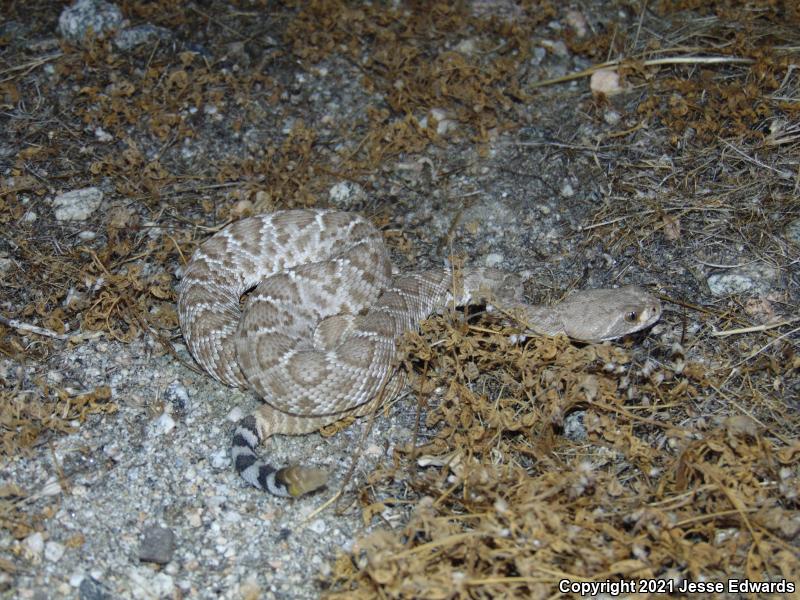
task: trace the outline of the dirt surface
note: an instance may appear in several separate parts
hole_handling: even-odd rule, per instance
[[[692,585],[721,584],[720,597],[739,597],[743,579],[761,596],[791,597],[799,582],[800,368],[800,13],[793,2],[522,2],[479,0],[461,3],[229,2],[85,2],[71,14],[66,3],[5,1],[0,7],[0,515],[0,593],[9,598],[536,598],[641,591],[656,597]],[[253,395],[221,386],[199,370],[183,346],[175,311],[175,286],[194,247],[226,224],[249,214],[305,205],[360,211],[381,228],[399,269],[426,268],[460,261],[523,273],[530,302],[553,302],[575,289],[639,283],[654,291],[666,305],[660,323],[632,338],[593,346],[540,337],[521,339],[519,327],[478,309],[433,318],[403,342],[408,392],[372,417],[300,438],[271,439],[271,457],[325,466],[334,473],[328,490],[292,502],[259,494],[235,477],[227,452],[233,423],[258,405]]]

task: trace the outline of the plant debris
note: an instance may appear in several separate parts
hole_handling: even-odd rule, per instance
[[[564,338],[532,338],[522,345],[511,343],[511,331],[490,318],[472,321],[438,319],[425,322],[420,333],[407,335],[405,365],[412,373],[413,390],[425,401],[425,439],[396,453],[393,462],[375,470],[360,495],[365,517],[399,524],[377,530],[357,542],[350,555],[341,555],[336,561],[328,598],[491,598],[547,598],[562,580],[583,581],[663,579],[677,589],[681,581],[725,581],[734,572],[755,581],[798,581],[800,562],[794,542],[800,530],[796,506],[800,492],[800,446],[797,417],[768,423],[746,411],[726,416],[714,398],[722,382],[706,365],[685,360],[684,350],[653,348],[643,363],[635,362],[627,348],[606,344],[577,347]],[[743,371],[740,379],[764,394],[761,405],[779,401],[769,382],[785,382],[798,376],[800,357],[782,365],[762,362]],[[408,519],[395,520],[392,513],[409,510]],[[570,433],[577,419],[580,434]],[[742,399],[726,398],[735,407]]]

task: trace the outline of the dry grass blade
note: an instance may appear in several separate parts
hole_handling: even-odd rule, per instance
[[[639,68],[644,67],[676,65],[705,65],[728,64],[753,64],[752,59],[742,57],[720,56],[677,56],[637,61],[630,59],[621,59],[609,61],[595,65],[581,71],[554,78],[538,81],[530,84],[529,88],[534,89],[589,77],[599,71],[621,67],[628,65],[635,65]]]

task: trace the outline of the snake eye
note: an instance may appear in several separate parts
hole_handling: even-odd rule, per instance
[[[626,322],[632,323],[636,322],[638,318],[638,313],[635,311],[630,311],[625,314],[624,318]]]

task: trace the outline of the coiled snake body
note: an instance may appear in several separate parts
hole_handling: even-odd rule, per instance
[[[252,389],[265,403],[238,423],[233,436],[232,457],[237,472],[252,485],[280,496],[298,496],[322,486],[327,477],[321,469],[293,466],[277,469],[256,455],[255,448],[273,434],[305,434],[351,414],[357,416],[369,412],[382,387],[384,400],[394,396],[404,381],[395,367],[396,343],[405,331],[416,329],[422,319],[450,304],[460,305],[488,300],[521,316],[522,322],[535,332],[551,335],[562,333],[586,341],[598,341],[621,336],[652,325],[660,316],[660,302],[640,287],[582,291],[553,307],[533,306],[521,303],[521,278],[495,269],[466,269],[456,274],[446,269],[394,275],[381,234],[365,219],[353,213],[324,210],[288,210],[236,221],[207,240],[194,252],[178,287],[178,313],[182,332],[193,358],[214,378],[227,385]]]

